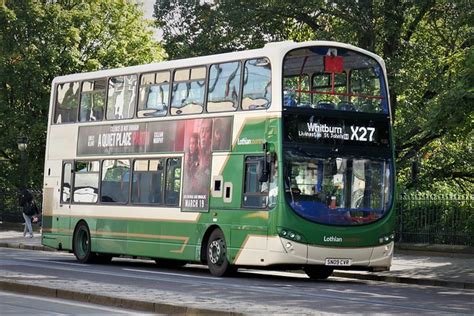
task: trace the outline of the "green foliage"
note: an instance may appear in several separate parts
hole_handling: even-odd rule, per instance
[[[416,0],[340,0],[336,1],[310,0],[275,1],[257,0],[222,1],[164,1],[158,0],[155,5],[156,24],[164,31],[163,45],[171,58],[185,57],[210,54],[263,46],[266,42],[280,40],[332,40],[350,43],[376,53],[383,57],[387,66],[392,110],[395,121],[395,138],[400,189],[438,190],[473,192],[474,181],[473,158],[473,115],[474,63],[473,59],[474,3],[468,0]],[[413,181],[410,175],[411,164],[416,158],[420,169],[419,178]]]
[[[397,110],[396,133],[401,171],[407,173],[407,168],[413,159],[417,160],[421,171],[419,182],[406,181],[407,188],[428,189],[436,191],[446,186],[451,187],[450,191],[457,190],[472,192],[474,177],[472,147],[473,134],[474,96],[472,88],[474,83],[474,50],[471,45],[473,29],[465,12],[472,12],[472,7],[461,1],[457,6],[450,3],[440,3],[429,11],[418,32],[413,35],[410,45],[405,48],[405,62],[400,66],[399,77],[399,103]]]
[[[26,175],[28,186],[41,187],[43,170],[43,163],[51,83],[54,77],[66,74],[139,64],[160,60],[163,53],[161,49],[152,39],[152,30],[142,16],[140,9],[124,0],[83,1],[79,0],[37,1],[32,0],[12,1],[0,1],[0,131],[0,169],[0,187],[6,190],[13,190],[21,185],[22,177],[18,176],[21,166],[16,141],[19,134],[28,136],[28,161]]]

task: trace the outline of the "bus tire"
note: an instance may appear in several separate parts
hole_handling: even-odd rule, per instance
[[[312,279],[320,280],[325,279],[332,275],[334,269],[324,266],[307,265],[304,268],[305,273]]]
[[[76,228],[74,233],[73,242],[73,252],[77,259],[81,263],[90,263],[94,262],[96,256],[91,250],[91,240],[89,228],[85,222],[80,222]]]
[[[220,229],[216,229],[212,231],[212,232],[208,240],[206,251],[207,255],[207,264],[210,271],[213,276],[219,277],[223,276],[227,276],[233,273],[236,269],[230,263],[227,258],[227,247],[225,239],[223,234]]]

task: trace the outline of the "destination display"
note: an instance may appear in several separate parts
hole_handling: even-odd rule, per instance
[[[389,147],[389,122],[385,121],[350,118],[339,118],[302,114],[286,114],[284,117],[284,128],[287,141],[314,144],[341,145],[352,145],[376,147]]]
[[[211,163],[212,151],[229,151],[231,147],[232,127],[232,118],[227,116],[222,118],[195,119],[175,121],[143,122],[128,124],[121,124],[90,126],[80,126],[77,148],[77,156],[88,156],[151,153],[184,153],[183,176],[183,190],[182,209],[190,211],[207,211],[209,198]]]

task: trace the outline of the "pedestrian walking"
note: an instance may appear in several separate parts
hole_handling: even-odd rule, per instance
[[[21,191],[19,202],[20,207],[22,207],[22,213],[25,223],[23,235],[25,238],[28,233],[28,238],[33,238],[32,218],[39,213],[35,201],[34,203],[33,195],[26,188]]]

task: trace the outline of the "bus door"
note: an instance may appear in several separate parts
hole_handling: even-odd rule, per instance
[[[259,250],[265,250],[267,246],[268,211],[266,205],[268,197],[268,186],[266,181],[260,182],[258,178],[258,173],[263,161],[263,156],[250,156],[239,154],[224,155],[214,155],[213,164],[225,166],[222,173],[213,173],[213,179],[211,187],[212,196],[211,201],[211,211],[219,212],[220,219],[226,223],[230,223],[230,240],[227,241],[230,246],[232,257],[236,256],[239,250],[245,243],[246,249]],[[215,172],[221,168],[212,168]]]

